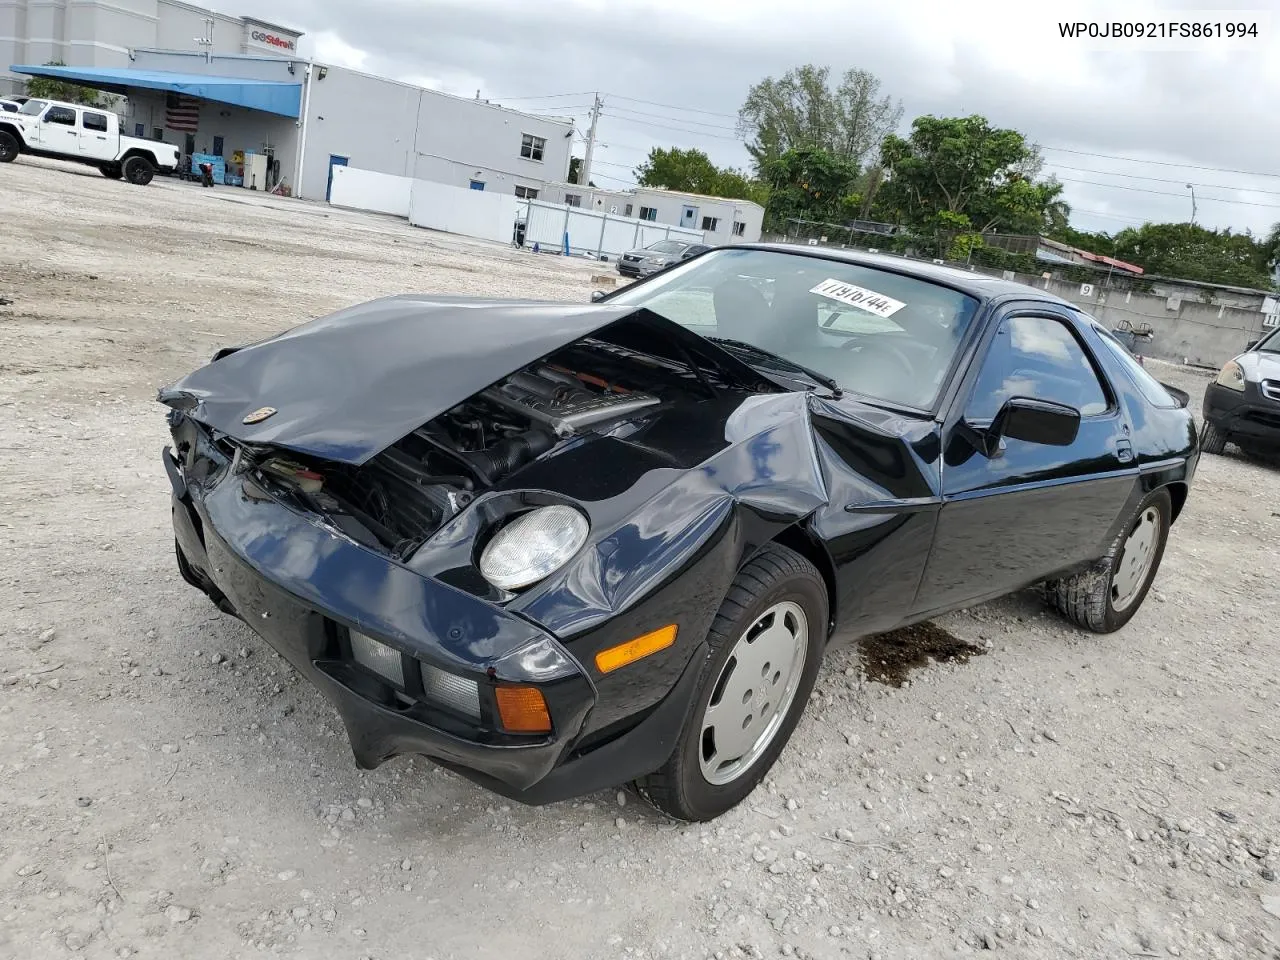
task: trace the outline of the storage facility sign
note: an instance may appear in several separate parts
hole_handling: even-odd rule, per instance
[[[249,26],[248,36],[250,45],[285,53],[296,53],[297,41],[295,37],[284,35],[261,27]]]

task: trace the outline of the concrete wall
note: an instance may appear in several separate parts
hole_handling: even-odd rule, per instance
[[[230,76],[301,84],[305,82],[306,60],[262,54],[243,55],[234,53],[217,55],[207,61],[203,53],[162,49],[139,49],[134,50],[135,60],[130,64],[133,68],[203,75]]]
[[[1138,353],[1161,359],[1216,367],[1243,350],[1248,341],[1258,339],[1264,331],[1265,314],[1256,310],[1112,290],[1069,282],[1015,274],[1014,279],[1072,302],[1109,329],[1117,329],[1126,321],[1135,326],[1149,323],[1154,333],[1153,341],[1138,345]],[[980,271],[1000,275],[998,271]]]
[[[413,179],[372,172],[350,167],[335,167],[330,201],[332,205],[383,213],[408,218],[410,214]]]
[[[412,183],[409,220],[413,225],[498,242],[511,242],[520,202],[512,195],[473,190],[418,179]]]

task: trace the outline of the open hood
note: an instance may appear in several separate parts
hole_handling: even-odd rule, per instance
[[[732,356],[668,320],[633,306],[574,304],[407,295],[380,299],[305,323],[270,339],[220,353],[213,361],[159,392],[160,401],[241,442],[283,447],[331,461],[359,465],[410,432],[506,376],[552,352],[619,321],[633,317],[661,327],[668,338],[692,348],[738,379],[759,381],[759,376]]]

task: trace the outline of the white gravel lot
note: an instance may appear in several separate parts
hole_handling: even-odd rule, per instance
[[[962,656],[913,665],[903,687],[878,679],[893,642],[831,654],[806,717],[767,783],[742,807],[712,825],[674,825],[620,791],[537,809],[510,804],[421,759],[399,759],[369,773],[356,769],[335,711],[242,624],[219,613],[176,574],[161,449],[168,437],[155,389],[205,361],[213,351],[384,293],[423,291],[586,300],[599,267],[416,231],[402,222],[220,188],[210,191],[163,181],[141,190],[82,169],[25,160],[0,168],[0,319],[0,957],[362,958],[955,957],[999,949],[1018,957],[1280,957],[1280,644],[1280,471],[1232,457],[1206,457],[1148,603],[1124,631],[1104,638],[1075,631],[1025,595],[943,618],[905,640],[962,647]],[[1162,365],[1158,373],[1190,390],[1197,410],[1205,376]]]

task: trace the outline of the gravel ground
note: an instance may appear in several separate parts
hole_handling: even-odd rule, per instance
[[[22,161],[0,170],[0,344],[0,894],[0,956],[365,958],[954,957],[992,949],[1023,957],[1280,957],[1277,581],[1280,505],[1277,470],[1230,457],[1206,457],[1148,604],[1122,632],[1104,638],[1075,631],[1024,595],[939,619],[933,626],[830,655],[803,723],[766,784],[742,807],[711,825],[673,825],[621,791],[538,809],[509,804],[420,759],[399,759],[369,773],[356,769],[334,710],[243,625],[219,613],[176,574],[160,450],[168,438],[154,389],[203,362],[214,350],[383,293],[422,291],[587,299],[593,267],[416,231],[397,221],[225,190],[159,183],[143,190],[58,164]],[[1156,372],[1190,391],[1197,410],[1205,376],[1164,365]]]

